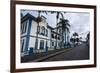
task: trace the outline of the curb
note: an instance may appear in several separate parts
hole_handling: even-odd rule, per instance
[[[64,52],[67,51],[71,50],[71,47],[70,49],[66,49],[52,54],[46,56],[33,60],[33,62],[37,62],[42,61],[51,57],[55,56]]]

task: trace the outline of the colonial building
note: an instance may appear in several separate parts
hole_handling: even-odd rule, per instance
[[[61,35],[61,28],[53,28],[50,26],[48,24],[45,17],[43,16],[41,16],[42,21],[38,23],[37,21],[37,17],[35,17],[28,13],[29,14],[27,14],[21,18],[21,56],[23,56],[29,54],[30,49],[33,53],[43,52],[50,51],[48,50],[60,49],[61,47],[62,38]],[[37,44],[36,43],[37,41]],[[36,47],[37,46],[37,49]]]

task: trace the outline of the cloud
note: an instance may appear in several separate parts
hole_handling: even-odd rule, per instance
[[[74,32],[80,33],[78,34],[84,33],[89,31],[90,21],[90,17],[89,19],[90,14],[88,13],[68,13],[66,16],[66,18],[68,18],[70,22],[71,26],[70,30],[71,34]]]
[[[64,14],[65,19],[68,19],[71,26],[70,29],[70,35],[71,35],[75,32],[80,33],[78,34],[84,33],[84,35],[85,36],[87,35],[85,33],[88,32],[89,32],[90,26],[90,14],[85,12],[68,12]],[[56,27],[56,14],[47,13],[49,14],[47,15],[43,13],[40,15],[44,15],[47,19],[48,24],[53,27]],[[29,13],[33,15],[33,16],[37,16],[37,11],[29,10],[23,10],[21,11],[24,15],[28,13]]]

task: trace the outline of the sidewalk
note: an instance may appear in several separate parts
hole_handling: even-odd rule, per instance
[[[70,48],[68,49],[59,49],[53,50],[46,52],[36,53],[30,56],[26,56],[21,58],[21,62],[38,62],[42,61],[51,57],[62,53],[68,51],[72,49]]]

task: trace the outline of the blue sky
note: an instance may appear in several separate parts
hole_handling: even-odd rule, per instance
[[[64,18],[69,20],[70,26],[71,24],[70,31],[70,36],[75,32],[79,33],[77,34],[82,34],[83,33],[82,37],[86,37],[86,36],[89,31],[90,27],[89,28],[90,24],[90,17],[89,19],[90,15],[91,14],[84,12],[67,12],[65,13],[64,14]],[[46,15],[45,13],[41,13],[41,15],[44,15],[47,19],[48,25],[52,26],[53,27],[57,26],[56,25],[56,14],[53,14],[49,13]],[[38,13],[37,11],[31,10],[21,10],[21,11],[23,14],[24,15],[28,13],[32,14],[32,15],[37,17]]]

